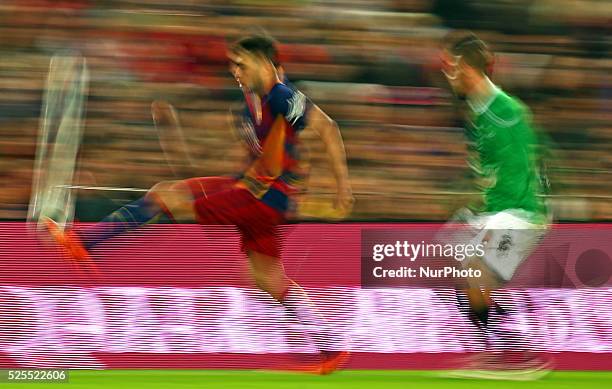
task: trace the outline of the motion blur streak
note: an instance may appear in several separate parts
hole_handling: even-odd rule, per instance
[[[142,353],[153,362],[164,354],[233,353],[261,354],[266,353],[314,353],[317,349],[303,337],[299,326],[263,293],[252,289],[234,288],[156,288],[134,287],[93,288],[54,287],[1,287],[0,321],[4,324],[0,333],[0,352],[22,366],[90,368],[105,367],[95,358],[96,353],[117,354]],[[316,303],[324,310],[331,325],[351,337],[351,351],[377,353],[438,353],[478,351],[481,343],[469,323],[454,309],[451,291],[445,290],[328,288],[308,290]],[[522,329],[530,334],[528,349],[549,352],[569,352],[612,353],[612,320],[607,314],[612,308],[612,289],[586,290],[540,290],[517,294],[509,293],[508,298],[519,298],[529,302],[529,308],[514,318]]]

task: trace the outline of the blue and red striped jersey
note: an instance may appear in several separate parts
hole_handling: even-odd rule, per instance
[[[250,96],[245,95],[247,105],[245,109],[240,134],[248,146],[249,150],[249,165],[240,178],[239,185],[245,187],[255,196],[268,205],[282,212],[286,212],[291,207],[290,196],[298,191],[303,178],[303,172],[300,167],[299,142],[299,133],[306,125],[306,115],[311,104],[305,95],[298,90],[281,83],[277,83],[266,96],[261,97],[261,105],[259,111]]]

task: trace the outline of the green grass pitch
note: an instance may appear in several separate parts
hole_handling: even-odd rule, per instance
[[[352,370],[339,372],[329,376],[315,376],[295,373],[225,370],[109,370],[105,371],[71,371],[69,383],[29,383],[9,384],[13,388],[31,388],[50,389],[54,387],[72,389],[125,388],[135,389],[144,388],[153,389],[222,388],[251,389],[302,388],[325,389],[347,388],[364,389],[426,388],[431,389],[445,388],[486,389],[527,388],[578,389],[612,387],[612,372],[554,372],[539,381],[521,382],[457,379],[440,377],[441,371]],[[0,386],[7,387],[7,383]]]

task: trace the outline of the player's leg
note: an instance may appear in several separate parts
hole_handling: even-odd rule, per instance
[[[225,192],[229,193],[229,198],[233,198],[232,194],[236,181],[234,177],[204,177],[202,178],[193,178],[181,181],[175,182],[169,187],[160,187],[149,195],[169,218],[176,222],[188,223],[213,224],[232,224],[233,219],[231,213],[232,204],[225,202],[220,202],[224,197],[218,197],[210,202],[209,198]],[[199,217],[197,209],[198,199],[201,199],[203,205],[204,219],[209,218],[210,220],[204,221]],[[217,210],[211,211],[214,208],[213,203],[217,206]],[[225,215],[230,211],[230,215]]]
[[[482,275],[477,278],[467,278],[464,282],[462,287],[457,288],[456,293],[460,309],[463,313],[467,315],[471,322],[483,331],[487,329],[489,318],[489,312],[494,307],[494,303],[489,296],[492,289],[500,287],[502,283],[498,276],[493,272],[477,258],[471,258],[465,268],[473,270],[473,272],[477,271]]]
[[[478,330],[483,338],[486,339],[485,332],[488,321],[490,305],[488,295],[482,292],[481,287],[486,284],[490,289],[496,282],[496,276],[485,266],[480,266],[478,258],[467,258],[460,264],[465,268],[471,268],[481,270],[483,275],[481,279],[476,280],[464,279],[465,278],[455,280],[455,295],[457,302],[457,306],[461,314],[465,315],[468,319]],[[439,242],[453,245],[468,243],[481,244],[485,237],[486,231],[483,230],[484,226],[484,219],[475,215],[468,209],[462,209],[455,213],[446,225],[437,233],[436,238]]]
[[[468,308],[463,310],[478,327],[487,328],[489,313],[493,307],[496,312],[501,310],[500,305],[490,298],[490,291],[501,287],[511,279],[521,264],[528,256],[536,245],[544,231],[537,226],[518,218],[507,212],[502,212],[489,217],[476,217],[470,214],[464,221],[465,225],[456,235],[472,242],[484,245],[484,256],[467,258],[463,263],[464,267],[480,272],[483,276],[463,280],[462,287],[458,287],[457,296],[460,307]]]
[[[320,374],[329,374],[339,368],[348,358],[348,352],[340,351],[345,345],[340,334],[335,334],[316,306],[302,287],[287,276],[281,258],[281,243],[276,226],[282,221],[279,217],[275,217],[264,209],[263,217],[248,221],[248,224],[241,226],[243,249],[248,253],[251,273],[258,287],[269,294],[286,308],[288,312],[302,324],[305,331],[320,352],[322,359],[320,363],[305,369],[310,372]]]
[[[145,196],[114,211],[99,222],[87,228],[78,231],[74,229],[65,232],[61,230],[57,224],[50,219],[46,219],[46,228],[57,243],[64,248],[69,257],[76,260],[90,260],[89,251],[97,245],[107,240],[135,229],[149,223],[157,218],[163,211],[163,207],[155,194],[161,191],[169,191],[176,183],[168,181],[160,183],[153,187]]]
[[[328,330],[328,326],[304,290],[286,275],[281,259],[281,246],[280,237],[277,232],[277,226],[284,221],[283,214],[261,202],[245,189],[233,188],[213,195],[199,197],[191,207],[195,210],[198,223],[205,225],[222,224],[235,225],[239,228],[242,238],[242,249],[248,256],[252,276],[257,286],[283,305],[299,321],[322,353],[322,363],[308,369],[308,371],[324,374],[332,373],[346,358],[348,353],[333,350],[341,345],[339,340]]]
[[[486,352],[477,357],[469,367],[475,370],[464,374],[486,378],[535,379],[547,373],[550,363],[529,352],[525,336],[511,325],[511,314],[516,311],[510,300],[499,295],[504,293],[499,289],[511,279],[521,264],[531,252],[542,235],[542,231],[537,229],[496,229],[487,231],[485,239],[485,256],[478,258],[471,258],[466,266],[473,270],[479,270],[483,276],[479,278],[470,278],[466,280],[468,288],[457,294],[465,296],[468,309],[463,310],[483,333],[486,340]],[[491,297],[492,293],[498,294],[496,298]]]
[[[328,324],[303,288],[286,275],[281,259],[277,256],[268,255],[249,250],[248,254],[251,272],[257,286],[283,305],[292,316],[300,322],[306,333],[320,352],[322,358],[320,363],[303,369],[316,374],[329,374],[338,369],[348,359],[349,353],[338,349],[343,346],[341,337],[333,333]]]
[[[152,187],[143,197],[118,209],[106,217],[102,221],[80,233],[85,247],[88,249],[108,239],[140,227],[158,219],[164,213],[173,220],[196,221],[193,217],[187,218],[180,216],[185,213],[192,214],[193,203],[194,199],[223,191],[232,186],[235,181],[233,177],[199,177],[185,180],[167,181],[161,182]]]
[[[508,215],[501,213],[492,217],[485,227],[486,233],[483,234],[484,253],[482,257],[469,258],[466,262],[466,267],[479,272],[483,276],[465,279],[468,286],[464,293],[467,297],[472,313],[480,317],[480,324],[486,325],[488,321],[488,312],[494,308],[496,313],[504,310],[491,296],[491,291],[502,287],[511,280],[521,265],[534,249],[544,233],[544,229]],[[492,226],[496,228],[487,228]]]
[[[116,210],[99,222],[78,232],[74,230],[65,233],[51,220],[47,221],[47,227],[56,241],[65,249],[71,258],[79,260],[89,259],[89,250],[102,242],[150,223],[158,219],[164,213],[174,220],[181,214],[179,206],[184,209],[183,213],[192,213],[194,198],[210,195],[226,189],[235,183],[234,177],[202,177],[178,181],[166,181],[158,183],[149,190],[145,196]]]
[[[28,221],[36,223],[37,227],[46,224],[46,220],[51,219],[57,223],[58,231],[62,231],[73,222],[75,197],[70,188],[77,165],[77,156],[82,137],[89,78],[86,60],[75,53],[66,52],[55,56],[51,59],[41,113],[39,135],[37,143],[30,204],[28,211]]]
[[[89,250],[98,244],[112,238],[130,231],[150,223],[158,218],[163,212],[163,207],[157,200],[155,196],[157,192],[169,190],[177,183],[173,181],[165,181],[157,184],[150,189],[146,195],[117,209],[92,226],[83,230],[78,233],[85,248]]]
[[[87,253],[85,251],[106,240],[156,220],[161,213],[168,210],[162,199],[156,194],[161,193],[168,193],[167,197],[172,199],[184,197],[195,183],[193,179],[185,181],[168,181],[157,184],[143,197],[120,208],[106,217],[98,224],[84,232],[79,236],[74,231],[64,234],[61,226],[51,220],[46,221],[47,227],[63,246],[76,246],[74,247],[65,247],[74,255]],[[192,170],[193,166],[184,137],[176,110],[168,102],[154,101],[151,106],[151,113],[167,162],[175,174]],[[204,184],[194,185],[193,198],[197,197],[204,190],[204,186],[208,186],[207,190],[213,191],[219,180],[213,177]],[[77,246],[83,245],[82,249]]]

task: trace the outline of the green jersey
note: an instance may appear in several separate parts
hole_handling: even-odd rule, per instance
[[[531,124],[531,116],[526,106],[517,99],[511,97],[491,84],[493,90],[493,94],[487,104],[480,105],[470,104],[472,109],[471,122],[467,129],[471,144],[471,156],[469,163],[478,178],[477,183],[483,194],[483,203],[477,211],[491,213],[511,210],[526,211],[530,219],[541,220],[546,214],[545,204],[540,195],[542,191],[537,165],[536,145],[537,139]]]

